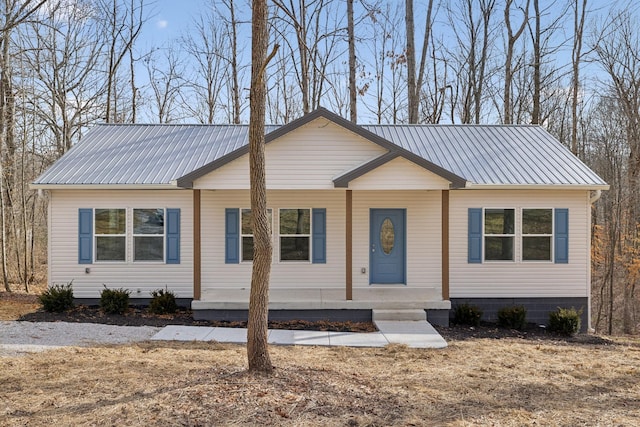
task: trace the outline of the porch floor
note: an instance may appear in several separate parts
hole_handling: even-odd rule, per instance
[[[403,285],[389,285],[387,286],[373,286],[366,288],[354,288],[352,294],[353,300],[346,300],[346,291],[342,288],[271,288],[269,294],[269,309],[274,310],[370,309],[392,309],[396,310],[411,309],[450,309],[451,305],[449,300],[443,301],[439,291],[434,288],[408,288]],[[218,288],[202,290],[201,300],[192,300],[192,310],[247,310],[249,303],[250,288]]]

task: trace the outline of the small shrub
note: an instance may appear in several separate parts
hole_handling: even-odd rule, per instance
[[[524,329],[526,325],[526,314],[527,312],[525,306],[507,306],[509,307],[504,307],[499,310],[497,315],[498,319],[498,325],[505,328],[520,330]]]
[[[581,323],[581,318],[582,310],[577,310],[574,308],[559,308],[549,314],[549,319],[548,330],[552,332],[567,336],[571,336],[577,334],[580,329]]]
[[[55,284],[48,288],[44,293],[39,296],[39,300],[44,310],[48,312],[62,312],[74,307],[72,283],[67,284]]]
[[[105,313],[112,314],[122,314],[129,308],[129,299],[130,291],[121,288],[119,289],[109,289],[104,285],[105,289],[100,292],[100,307]]]
[[[151,292],[152,298],[149,304],[148,309],[150,313],[157,314],[164,314],[175,313],[177,309],[176,298],[174,293],[165,289],[166,290],[160,289]]]
[[[478,326],[483,313],[481,309],[476,306],[465,303],[457,306],[454,311],[454,323],[464,325],[474,326]]]

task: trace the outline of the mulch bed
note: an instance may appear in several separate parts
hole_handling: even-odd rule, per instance
[[[563,336],[552,333],[548,331],[542,326],[532,323],[528,324],[523,330],[517,330],[498,327],[495,323],[481,322],[480,326],[452,325],[448,327],[435,326],[438,331],[445,339],[450,340],[462,341],[474,339],[501,339],[510,338],[537,341],[571,343],[593,345],[615,345],[614,341],[596,335],[586,334],[578,334],[574,336]]]
[[[182,309],[173,314],[162,315],[152,314],[147,311],[146,307],[132,306],[123,314],[106,314],[97,306],[79,305],[68,311],[60,313],[51,313],[41,310],[23,315],[17,320],[35,322],[54,322],[59,321],[85,323],[96,323],[125,326],[153,326],[160,327],[170,325],[177,325],[223,327],[234,327],[241,328],[246,327],[247,321],[218,321],[194,320],[191,310]],[[371,322],[341,322],[293,320],[289,321],[269,321],[269,329],[315,330],[322,331],[353,332],[373,332],[378,331]]]
[[[74,309],[61,313],[51,313],[40,310],[23,315],[17,320],[36,322],[54,322],[58,321],[86,323],[96,323],[127,326],[153,326],[160,327],[168,325],[207,326],[214,327],[246,327],[246,321],[216,321],[194,320],[191,310],[182,309],[173,314],[163,315],[150,314],[143,306],[132,306],[124,315],[112,314],[106,314],[97,306],[78,305]],[[439,333],[447,340],[462,341],[476,339],[504,339],[511,338],[527,340],[595,345],[614,345],[613,341],[595,335],[585,334],[580,334],[570,337],[559,336],[551,333],[536,324],[529,324],[523,331],[503,328],[492,323],[484,322],[479,326],[452,325],[448,327],[435,326]],[[371,322],[343,322],[293,320],[289,321],[269,321],[269,329],[284,329],[330,331],[347,332],[373,332],[378,331]]]

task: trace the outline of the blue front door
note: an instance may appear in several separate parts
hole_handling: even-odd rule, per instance
[[[370,209],[370,284],[405,284],[405,254],[406,250],[405,237],[405,209]]]

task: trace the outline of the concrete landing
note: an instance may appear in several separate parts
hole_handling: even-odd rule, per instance
[[[383,347],[389,344],[404,344],[413,348],[443,348],[447,346],[446,342],[432,326],[427,321],[380,321],[375,322],[380,332],[365,333],[292,330],[269,330],[268,340],[269,344],[288,345],[308,345],[331,346],[360,347]],[[170,325],[165,327],[151,338],[152,340],[173,341],[214,341],[224,343],[246,343],[247,330],[242,328],[207,327]]]

